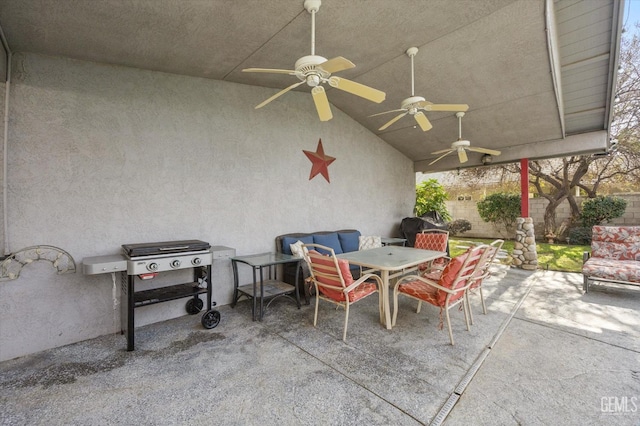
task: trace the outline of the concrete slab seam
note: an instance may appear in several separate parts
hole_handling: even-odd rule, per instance
[[[512,309],[509,315],[505,320],[496,333],[496,334],[488,346],[491,350],[496,345],[499,339],[510,323],[525,300],[528,296],[534,284],[540,279],[536,276],[528,285],[526,290],[524,294]],[[533,275],[538,275],[537,273]]]
[[[463,393],[494,347],[519,309],[522,304],[529,294],[533,286],[539,279],[538,274],[533,274],[533,279],[529,280],[525,293],[523,295],[512,309],[509,315],[504,321],[487,347],[479,355],[466,373],[460,381],[450,396],[431,422],[430,426],[438,426],[446,419]]]

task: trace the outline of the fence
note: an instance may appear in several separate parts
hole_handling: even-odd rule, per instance
[[[478,200],[468,199],[464,200],[454,200],[446,202],[447,208],[453,219],[467,219],[471,224],[473,228],[460,236],[465,237],[492,238],[501,237],[513,238],[513,235],[507,235],[503,229],[497,230],[492,223],[484,222],[478,214],[477,205]],[[625,194],[615,194],[615,196],[627,200],[627,207],[623,216],[613,220],[611,224],[628,226],[633,225],[640,226],[640,193],[629,193]],[[542,238],[544,218],[544,212],[548,203],[546,199],[542,198],[531,198],[529,201],[529,213],[533,220],[537,238]],[[556,222],[559,226],[564,219],[568,218],[570,214],[570,207],[566,200],[556,209]],[[587,198],[585,197],[577,197],[576,199],[579,205]]]

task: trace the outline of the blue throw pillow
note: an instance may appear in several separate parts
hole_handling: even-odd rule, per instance
[[[337,233],[332,233],[328,234],[317,234],[313,236],[314,243],[323,245],[332,248],[336,254],[340,254],[344,252],[343,251],[340,243],[339,238]],[[325,250],[321,250],[317,250],[323,254],[330,254]]]
[[[358,231],[353,232],[345,233],[338,233],[339,238],[343,252],[345,253],[354,251],[358,251],[359,247],[359,238],[362,234]]]
[[[290,245],[296,243],[297,241],[301,241],[305,244],[310,244],[314,243],[313,236],[311,235],[301,237],[283,237],[282,242],[282,252],[285,254],[292,255]]]

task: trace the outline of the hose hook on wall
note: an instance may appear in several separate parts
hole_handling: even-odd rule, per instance
[[[67,252],[57,247],[45,245],[38,245],[25,248],[10,254],[0,263],[0,281],[12,280],[18,278],[23,267],[35,261],[43,260],[52,263],[53,267],[57,269],[57,274],[72,273],[76,273],[76,265],[72,256]]]

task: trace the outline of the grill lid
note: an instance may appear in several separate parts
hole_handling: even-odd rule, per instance
[[[153,256],[176,253],[200,251],[209,250],[211,246],[209,243],[199,240],[179,240],[177,241],[159,242],[135,244],[123,244],[122,247],[124,254],[130,258],[146,256]]]

